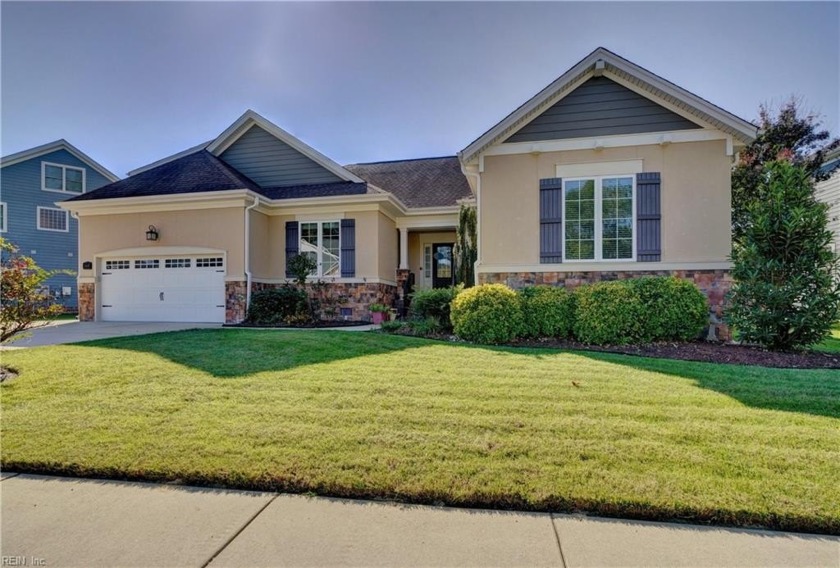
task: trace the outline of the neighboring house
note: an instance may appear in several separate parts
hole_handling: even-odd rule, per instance
[[[516,288],[530,283],[573,287],[582,283],[647,275],[674,275],[694,281],[709,297],[714,322],[722,336],[728,332],[720,324],[724,296],[730,287],[731,213],[730,167],[738,150],[756,137],[756,126],[600,47],[461,151],[459,156],[478,200],[478,282],[505,282]]]
[[[828,227],[832,232],[834,236],[833,243],[833,251],[840,254],[840,146],[838,148],[827,154],[824,164],[820,170],[824,172],[832,172],[830,177],[826,180],[818,183],[816,186],[816,197],[829,205],[829,220]]]
[[[757,127],[600,47],[454,157],[340,166],[250,110],[214,140],[131,173],[129,178],[63,203],[81,219],[80,290],[82,319],[242,321],[251,291],[288,282],[287,260],[296,253],[309,254],[318,261],[317,277],[350,299],[343,307],[345,317],[365,318],[369,303],[392,303],[402,282],[413,272],[417,286],[447,286],[453,279],[452,251],[459,203],[475,203],[478,210],[478,259],[475,268],[479,282],[505,282],[515,287],[536,283],[573,287],[581,283],[651,274],[672,274],[694,281],[709,296],[714,324],[719,326],[723,297],[730,285],[730,167],[738,150],[755,138]]]
[[[70,216],[68,211],[57,206],[56,202],[90,191],[118,180],[118,177],[65,140],[57,141],[0,158],[0,231],[3,237],[18,247],[20,253],[32,257],[39,266],[48,270],[67,270],[75,273],[78,268],[78,236],[77,221]],[[75,274],[62,274],[50,278],[45,284],[51,294],[71,312],[77,308],[77,280]]]
[[[61,204],[79,217],[81,227],[79,269],[80,317],[85,320],[241,322],[253,291],[281,285],[291,278],[286,262],[296,254],[310,255],[318,264],[311,280],[328,282],[333,292],[347,297],[340,314],[349,319],[365,319],[370,303],[394,303],[400,283],[408,276],[409,268],[421,272],[427,247],[440,258],[431,260],[427,285],[452,283],[451,251],[461,199],[472,197],[456,157],[342,167],[254,112],[249,110],[214,140],[134,171],[127,178]]]

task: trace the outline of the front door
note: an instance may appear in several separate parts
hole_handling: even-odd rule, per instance
[[[454,283],[454,258],[453,251],[454,247],[453,243],[437,243],[432,245],[432,284],[433,288],[451,287]]]

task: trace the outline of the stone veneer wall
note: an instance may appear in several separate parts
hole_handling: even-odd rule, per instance
[[[719,340],[726,341],[732,338],[728,327],[723,321],[723,313],[725,305],[725,296],[729,291],[733,281],[728,270],[691,270],[657,271],[649,271],[555,272],[489,273],[479,274],[479,284],[492,283],[503,283],[515,289],[536,285],[558,286],[573,289],[583,284],[648,276],[673,276],[693,282],[708,298],[710,311],[709,316],[710,324],[706,331],[706,338],[710,340]]]
[[[358,321],[367,321],[372,318],[368,307],[372,304],[377,303],[393,306],[397,295],[397,287],[393,285],[380,283],[328,283],[325,289],[325,293],[334,296],[343,296],[347,300],[336,307],[341,308],[349,308],[353,311],[350,319]],[[238,323],[245,320],[246,282],[226,282],[226,323]],[[283,286],[280,284],[252,283],[252,294],[258,291]],[[319,291],[311,283],[306,285],[307,291],[311,297],[316,297]]]
[[[95,283],[82,283],[78,285],[78,315],[80,321],[95,321]]]

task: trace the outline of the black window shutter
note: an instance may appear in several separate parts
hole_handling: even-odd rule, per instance
[[[637,262],[657,262],[661,260],[661,181],[659,172],[637,173]]]
[[[295,276],[290,270],[290,260],[299,253],[299,242],[298,221],[287,221],[286,226],[286,277],[291,278]]]
[[[350,278],[355,277],[355,219],[342,219],[340,226],[341,256],[340,255],[341,273],[341,277],[346,278]]]
[[[540,180],[540,264],[562,263],[562,178],[547,178]]]

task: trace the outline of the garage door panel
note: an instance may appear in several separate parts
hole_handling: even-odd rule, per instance
[[[214,267],[197,267],[196,258],[179,257],[180,261],[167,263],[165,258],[145,257],[118,264],[124,269],[102,271],[100,293],[101,319],[109,321],[225,322],[224,271]],[[117,266],[118,262],[107,262],[105,266]],[[149,268],[137,268],[142,265]]]

